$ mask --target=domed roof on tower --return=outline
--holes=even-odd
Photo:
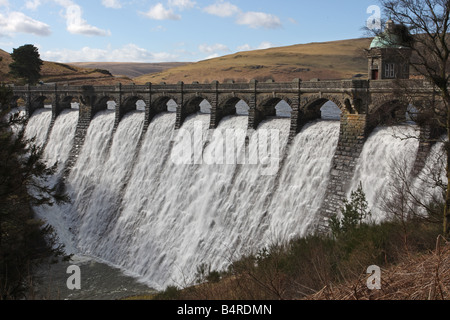
[[[374,38],[369,48],[369,49],[378,48],[409,48],[407,41],[407,37],[409,34],[407,29],[404,25],[396,24],[393,20],[389,19],[386,23],[385,30]]]

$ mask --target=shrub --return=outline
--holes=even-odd
[[[340,219],[336,214],[330,218],[330,228],[332,233],[335,237],[353,230],[362,224],[363,221],[371,216],[371,212],[368,209],[368,204],[361,183],[360,183],[356,191],[351,192],[350,200],[344,199],[344,205],[341,209],[342,218]]]

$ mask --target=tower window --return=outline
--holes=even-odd
[[[393,63],[387,63],[385,66],[385,78],[394,78],[395,76],[395,64]]]

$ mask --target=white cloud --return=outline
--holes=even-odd
[[[259,28],[261,27],[269,29],[279,28],[283,25],[280,20],[277,16],[270,14],[262,12],[243,12],[236,6],[229,2],[222,0],[220,0],[215,3],[204,8],[203,11],[209,14],[214,15],[221,17],[226,17],[237,16],[236,23],[242,25],[247,25],[252,28]]]
[[[91,25],[87,23],[87,21],[82,18],[82,10],[80,6],[75,3],[71,0],[51,0],[66,9],[65,15],[63,15],[66,20],[67,27],[67,31],[73,34],[79,34],[91,36],[108,36],[111,34],[110,31],[104,30],[97,27]],[[112,3],[114,2],[118,2],[118,0],[101,0],[104,2]]]
[[[161,2],[155,5],[155,6],[151,7],[149,11],[143,14],[148,17],[155,20],[180,20],[181,16],[174,13],[172,9],[166,9]]]
[[[176,7],[180,9],[187,9],[192,8],[195,6],[196,2],[191,0],[169,0],[168,3],[170,7]]]
[[[7,7],[9,6],[9,1],[7,0],[0,0],[0,7],[4,6]]]
[[[203,60],[206,60],[216,58],[220,56],[218,53],[213,53],[215,54],[212,54],[204,58]]]
[[[229,17],[234,15],[235,14],[240,12],[240,9],[236,6],[228,2],[220,1],[221,2],[216,2],[216,3],[204,8],[203,11],[204,11],[212,15],[215,15],[221,17]]]
[[[243,44],[245,45],[238,46],[237,49],[239,51],[248,51],[253,50],[251,46],[248,44]]]
[[[230,50],[226,45],[217,43],[218,44],[209,45],[205,44],[199,45],[198,49],[199,49],[200,52],[208,54],[208,56],[202,59],[210,59],[215,58],[220,56],[219,52],[223,53],[224,52],[229,52]]]
[[[247,12],[239,15],[236,23],[243,25],[247,25],[252,28],[259,28],[261,27],[269,29],[273,29],[278,28],[282,26],[280,19],[274,15],[261,12]]]
[[[211,53],[219,51],[226,52],[230,51],[230,50],[226,45],[222,44],[218,44],[210,45],[203,44],[199,46],[199,50],[204,53]]]
[[[20,12],[10,12],[7,16],[0,14],[0,36],[8,36],[15,33],[27,33],[36,35],[41,36],[47,36],[51,34],[50,26],[49,25],[31,18]]]
[[[65,49],[52,51],[41,52],[41,56],[45,60],[61,62],[96,62],[94,61],[103,62],[169,62],[178,60],[178,56],[168,53],[163,52],[157,53],[153,53],[134,44],[129,44],[117,49],[108,48],[104,49],[85,47],[79,50],[69,50]]]
[[[266,49],[274,47],[275,45],[270,42],[266,41],[265,41],[261,43],[260,44],[257,49]]]
[[[258,47],[252,47],[248,44],[245,44],[236,48],[239,51],[245,51],[256,50],[267,49],[275,46],[275,45],[267,41],[263,41],[265,42],[261,42]]]
[[[41,5],[41,1],[39,0],[28,0],[30,1],[26,1],[25,6],[27,9],[31,10],[35,10]]]
[[[80,6],[73,4],[68,6],[66,10],[67,28],[68,31],[73,34],[79,34],[93,36],[106,36],[110,35],[110,31],[103,30],[94,26],[89,25],[86,20],[82,19],[82,11]]]
[[[104,6],[108,8],[111,8],[118,9],[122,7],[122,6],[119,0],[102,0],[103,7]]]
[[[56,3],[66,8],[68,8],[70,6],[75,5],[75,3],[73,1],[69,0],[52,0]]]

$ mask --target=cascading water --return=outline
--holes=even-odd
[[[74,138],[79,114],[77,110],[64,110],[57,118],[54,125],[47,144],[45,148],[43,158],[46,163],[50,165],[57,163],[58,165],[58,174],[59,174],[68,158],[71,148],[71,142]]]
[[[246,139],[240,139],[239,133],[246,133],[248,117],[232,117],[223,120],[212,136],[211,141],[207,144],[209,115],[198,115],[188,118],[180,131],[175,135],[172,149],[168,147],[175,115],[168,114],[162,116],[150,125],[136,166],[122,204],[123,210],[116,226],[117,241],[110,243],[112,254],[107,260],[122,266],[126,269],[142,276],[145,281],[154,287],[161,288],[173,281],[178,284],[186,277],[192,277],[200,263],[208,263],[214,268],[223,267],[228,261],[228,251],[232,248],[237,250],[258,240],[263,232],[257,229],[264,214],[261,209],[264,199],[270,192],[272,176],[261,177],[258,173],[258,166],[247,164],[238,164],[237,158]],[[261,130],[269,129],[274,126],[287,132],[289,121],[285,119],[275,119],[261,125]],[[224,138],[228,134],[234,134],[235,140],[231,147],[237,159],[226,159]],[[232,181],[238,166],[242,167],[233,184]],[[287,134],[280,143],[285,146]]]
[[[101,133],[111,131],[114,114],[110,113],[103,117],[99,117],[99,125],[105,129],[100,131],[101,137],[107,140],[97,138],[98,133],[93,133],[94,145],[85,144],[86,148],[81,153],[80,158],[76,166],[78,170],[74,170],[68,182],[76,196],[77,205],[73,207],[72,216],[74,220],[74,229],[77,238],[76,243],[81,252],[99,257],[106,253],[103,244],[111,237],[118,236],[110,233],[112,225],[117,217],[123,182],[132,169],[135,149],[138,144],[143,125],[144,112],[134,112],[126,115],[120,123],[114,135],[111,147],[107,149],[108,142],[111,137]],[[91,167],[87,172],[81,169]]]
[[[39,147],[42,147],[44,144],[47,136],[48,128],[49,130],[52,115],[52,111],[48,109],[43,109],[43,108],[35,111],[31,117],[29,118],[28,123],[25,130],[25,139],[35,139],[34,144]]]
[[[308,228],[313,222],[317,212],[320,208],[327,186],[332,159],[335,152],[339,135],[339,121],[318,121],[306,125],[300,133],[294,138],[282,172],[277,193],[273,196],[273,200],[270,210],[272,236],[268,240],[275,239],[288,240],[296,236],[302,236],[307,234]]]
[[[95,185],[98,191],[92,190],[75,202],[73,227],[77,230],[77,245],[83,253],[91,254],[128,271],[155,288],[162,288],[171,283],[179,283],[193,275],[200,264],[207,263],[213,268],[223,268],[240,254],[272,240],[274,230],[284,234],[298,234],[298,225],[307,224],[314,216],[312,208],[317,210],[325,190],[327,177],[338,136],[339,123],[325,121],[309,125],[296,137],[288,155],[286,149],[290,120],[285,118],[265,120],[252,135],[245,149],[245,137],[248,117],[226,117],[214,132],[208,132],[209,115],[201,114],[189,117],[178,132],[174,132],[175,113],[158,115],[149,126],[128,184],[121,195],[109,189],[120,190],[125,172],[131,168],[130,160],[113,157],[114,151],[112,146],[108,160],[103,163],[94,162],[88,165],[99,172],[82,172],[86,165],[83,160],[90,147],[97,151],[98,145],[89,139],[90,131],[83,150],[71,176],[73,181],[96,176]],[[139,138],[136,132],[124,136],[130,145],[128,151],[119,154],[131,156]],[[121,128],[137,128],[136,121],[128,123],[123,119],[114,137],[114,141],[120,138]],[[113,183],[109,181],[114,163],[121,170]],[[95,119],[90,127],[101,132]],[[71,183],[74,190],[87,188]],[[280,167],[284,156],[287,156],[284,166]],[[311,189],[321,190],[311,196]],[[274,190],[278,178],[280,187]],[[107,115],[99,115],[98,120]]]
[[[49,167],[57,163],[57,168],[53,177],[50,177],[46,183],[52,187],[59,181],[65,163],[69,156],[70,151],[75,132],[78,119],[78,112],[74,110],[64,110],[55,121],[53,128],[43,154],[43,159]],[[59,237],[67,237],[68,232],[67,225],[63,219],[61,219],[62,212],[58,206],[50,207],[45,205],[34,208],[36,215],[43,220],[51,221],[52,226],[56,231]],[[39,133],[37,130],[37,136],[41,136],[42,140],[41,144],[43,144],[46,136],[48,127],[42,126]],[[38,114],[45,114],[45,120],[48,121],[48,114],[49,112],[51,117],[51,111],[46,111]],[[35,124],[29,122],[27,126],[27,130]],[[39,120],[37,125],[43,125]],[[39,127],[34,129],[39,129]]]
[[[121,268],[156,289],[161,289],[170,284],[185,284],[191,280],[199,265],[205,263],[216,269],[223,269],[233,259],[249,250],[257,249],[278,239],[288,239],[306,234],[323,200],[339,134],[339,121],[318,121],[307,124],[291,142],[287,144],[290,125],[289,118],[274,118],[263,121],[246,142],[248,116],[234,116],[223,118],[216,130],[208,130],[210,115],[199,114],[188,117],[180,130],[174,130],[176,113],[158,114],[149,125],[145,135],[141,138],[144,113],[136,111],[125,116],[113,134],[114,112],[107,110],[97,114],[91,122],[79,157],[65,183],[73,203],[47,209],[60,213],[47,215],[64,222],[65,230],[59,230],[69,252],[87,254]],[[418,141],[394,139],[391,128],[377,128],[365,144],[352,181],[352,191],[361,181],[371,206],[389,177],[387,155],[399,156],[408,152],[415,156]],[[74,130],[76,121],[72,111],[58,117],[47,145],[48,161],[66,159],[74,136],[59,130],[59,121]],[[32,135],[38,133],[44,137],[44,120],[49,122],[48,112],[42,111],[29,120],[27,131]],[[64,151],[56,151],[58,145],[65,145]],[[59,158],[49,158],[57,153]],[[408,133],[410,129],[400,127]]]
[[[445,181],[447,180],[446,173],[446,159],[445,142],[447,139],[444,135],[431,147],[430,153],[422,170],[415,179],[413,187],[414,193],[421,201],[423,203],[427,204],[428,201],[436,200],[434,202],[441,201],[445,192]]]
[[[101,171],[106,157],[108,142],[111,137],[115,116],[113,111],[103,111],[98,113],[91,122],[85,139],[85,143],[80,154],[76,165],[69,176],[66,183],[67,193],[70,197],[71,203],[50,207],[39,207],[35,209],[39,216],[45,218],[49,223],[55,227],[58,235],[65,246],[66,252],[71,254],[79,252],[74,234],[80,220],[81,213],[87,209],[87,205],[97,182],[95,173]],[[55,134],[51,134],[45,153],[55,157],[64,157],[63,153],[59,150],[67,150],[73,142],[73,137],[67,136],[58,136]],[[58,117],[53,131],[58,132],[59,117]],[[71,112],[70,114],[78,117],[78,112]],[[56,147],[52,151],[48,150],[53,145]]]
[[[382,209],[377,206],[381,203],[380,199],[384,197],[393,178],[391,168],[396,163],[411,169],[414,162],[418,146],[418,132],[414,126],[394,126],[390,127],[379,127],[375,129],[365,143],[359,159],[348,192],[350,197],[350,192],[356,190],[361,183],[364,192],[374,221],[380,221],[386,218],[382,213]]]

